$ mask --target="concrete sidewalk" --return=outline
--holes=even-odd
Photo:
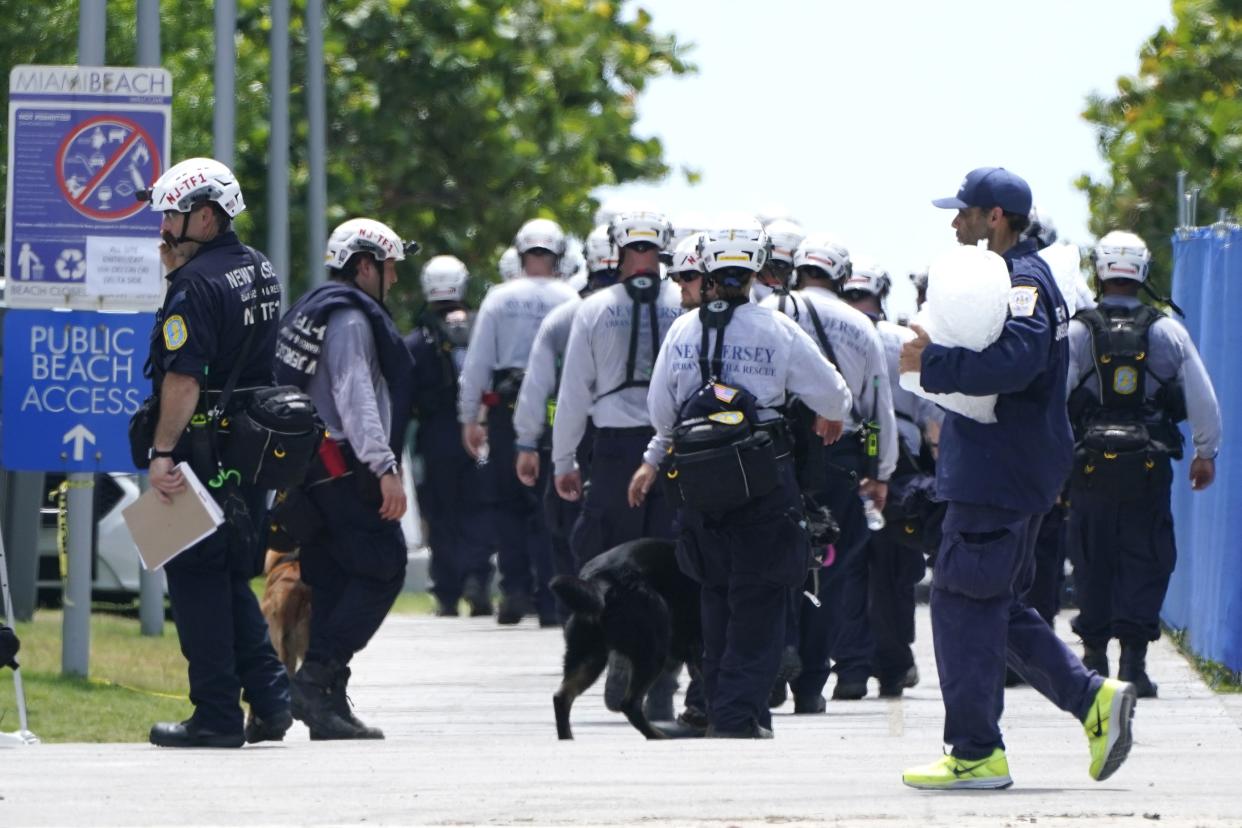
[[[1010,691],[1004,724],[1015,786],[1004,792],[935,794],[910,790],[900,783],[901,768],[939,755],[941,714],[925,606],[920,611],[919,663],[924,682],[899,701],[830,702],[828,716],[794,718],[788,704],[775,719],[776,739],[764,742],[704,741],[646,742],[619,716],[603,709],[601,680],[574,710],[575,742],[556,741],[550,699],[559,679],[561,635],[527,623],[503,629],[488,619],[391,618],[355,666],[354,698],[364,719],[384,728],[389,739],[378,743],[309,743],[300,724],[285,744],[230,751],[178,751],[139,745],[50,745],[0,752],[0,826],[438,824],[607,825],[816,825],[917,826],[1132,825],[1242,826],[1242,711],[1213,694],[1166,641],[1153,648],[1150,667],[1160,685],[1161,699],[1141,702],[1136,715],[1136,744],[1128,763],[1105,784],[1089,780],[1086,742],[1080,726],[1027,688]]]

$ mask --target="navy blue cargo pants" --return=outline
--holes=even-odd
[[[262,550],[237,548],[224,527],[170,561],[166,567],[168,587],[181,650],[188,663],[189,697],[195,708],[191,720],[196,726],[220,733],[241,733],[244,720],[238,694],[261,720],[288,709],[290,702],[288,677],[271,644],[266,623],[250,584]],[[256,526],[266,526],[266,491],[243,487],[243,495]]]
[[[970,760],[985,758],[1003,744],[999,723],[1003,711],[1006,664],[1058,707],[1082,721],[1104,679],[1089,671],[1037,612],[1024,603],[1034,576],[1034,550],[1042,515],[1031,515],[1001,508],[950,501],[944,520],[942,541],[934,564],[931,611],[934,644],[945,712],[944,739],[956,757]]]
[[[356,472],[312,486],[307,492],[324,519],[325,530],[318,539],[300,546],[302,579],[312,588],[310,640],[306,656],[308,661],[349,663],[355,653],[363,649],[381,625],[404,584],[407,558],[406,543],[398,521],[381,519],[378,512],[381,502],[378,480],[372,474]]]
[[[701,585],[701,610],[704,642],[703,683],[709,721],[720,732],[745,732],[757,725],[772,726],[767,701],[778,669],[785,638],[786,616],[791,589],[805,579],[810,553],[805,531],[799,524],[802,506],[791,462],[781,459],[781,486],[733,511],[714,516],[683,507],[678,513],[677,560],[682,571]]]
[[[1123,641],[1154,641],[1160,637],[1159,615],[1176,561],[1176,552],[1170,503],[1172,472],[1168,458],[1158,461],[1146,485],[1136,486],[1131,497],[1074,489],[1071,495],[1070,542],[1073,547],[1075,592],[1080,611],[1072,623],[1073,630],[1088,643],[1099,647],[1113,637]]]
[[[671,539],[673,515],[661,486],[653,487],[643,504],[636,508],[629,507],[627,492],[630,480],[643,461],[643,456],[653,433],[649,427],[629,428],[596,428],[588,477],[584,477],[584,495],[581,508],[570,537],[571,548],[578,568],[603,552],[621,543],[646,537]]]

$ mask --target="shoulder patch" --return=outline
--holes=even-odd
[[[163,329],[163,337],[166,348],[170,351],[176,351],[188,341],[188,327],[181,315],[173,315],[164,322]]]
[[[1014,317],[1028,317],[1033,315],[1037,306],[1038,288],[1033,286],[1016,286],[1011,288],[1009,299],[1009,306],[1010,314]]]

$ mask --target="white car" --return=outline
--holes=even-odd
[[[138,594],[140,565],[137,549],[122,516],[122,509],[137,499],[140,493],[137,474],[107,473],[95,475],[94,499],[95,529],[93,540],[92,591],[94,600],[129,602]],[[49,472],[46,476],[45,493],[40,518],[38,588],[41,602],[59,598],[63,587],[61,579],[58,540],[59,506],[56,492],[63,477]]]

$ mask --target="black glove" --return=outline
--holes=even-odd
[[[0,667],[7,666],[17,670],[19,665],[15,657],[20,649],[20,642],[12,628],[0,623]]]

